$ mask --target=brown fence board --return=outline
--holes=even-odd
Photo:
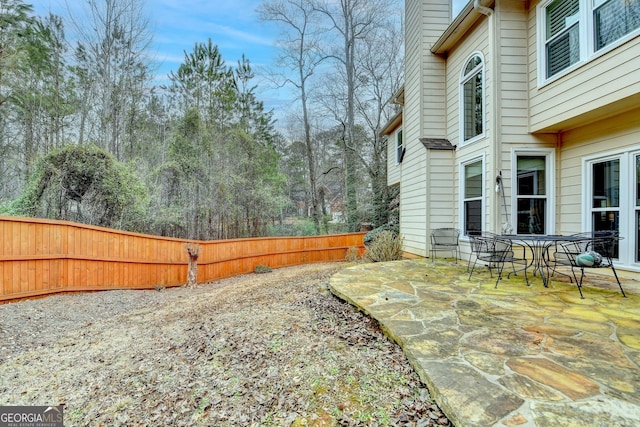
[[[112,289],[139,289],[185,285],[187,274],[187,260],[186,243],[192,243],[200,245],[197,281],[201,283],[252,272],[260,264],[276,268],[308,263],[344,260],[345,253],[351,246],[362,250],[364,233],[357,233],[323,236],[254,238],[212,241],[193,241],[145,235],[62,221],[0,216],[0,302],[60,292],[90,291]]]

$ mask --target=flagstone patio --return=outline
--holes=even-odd
[[[358,307],[378,321],[385,332],[399,344],[443,411],[456,426],[640,426],[640,285],[636,280],[620,278],[628,298],[623,297],[615,282],[589,272],[583,290],[586,299],[581,299],[575,285],[561,281],[551,281],[549,288],[544,288],[540,277],[534,277],[528,288],[522,277],[502,280],[496,290],[488,271],[476,272],[469,281],[465,263],[455,264],[440,260],[415,259],[382,263],[360,264],[345,268],[331,278],[330,287],[333,293]]]

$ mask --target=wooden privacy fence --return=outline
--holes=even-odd
[[[199,246],[197,283],[201,283],[251,272],[260,264],[275,268],[317,262],[344,260],[346,251],[353,247],[362,250],[364,233],[357,233],[317,236],[252,238],[214,241],[197,241],[158,237],[62,221],[0,216],[0,302],[52,293],[117,289],[144,289],[185,285],[187,279],[188,259],[187,244]]]

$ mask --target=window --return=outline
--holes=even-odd
[[[465,65],[461,78],[461,97],[460,101],[461,109],[461,132],[463,136],[463,142],[467,142],[484,134],[484,118],[483,107],[484,103],[483,66],[483,60],[480,54],[474,54]]]
[[[396,161],[397,163],[401,163],[403,159],[404,155],[403,137],[403,133],[401,128],[396,134]]]
[[[594,12],[595,50],[598,50],[610,44],[637,29],[640,28],[640,1],[634,0],[594,0],[595,7]]]
[[[540,14],[540,26],[539,31],[544,48],[539,50],[544,53],[540,59],[540,63],[545,64],[539,68],[545,72],[539,77],[544,80],[559,74],[573,65],[587,60],[605,47],[612,45],[626,36],[640,31],[640,1],[636,0],[553,0],[543,5]]]
[[[546,163],[547,159],[545,155],[518,155],[516,159],[516,184],[517,234],[547,234],[546,226],[547,210],[548,201]]]
[[[592,189],[591,193],[592,197],[592,205],[591,209],[592,231],[620,231],[619,220],[620,222],[620,159],[614,159],[592,163]]]
[[[579,22],[579,0],[554,0],[546,9],[546,46],[547,68],[547,77],[550,77],[579,61],[580,57]]]
[[[477,160],[463,165],[463,172],[464,180],[463,184],[464,192],[463,204],[464,216],[464,235],[479,235],[482,231],[482,222],[483,214],[482,210],[483,202],[483,164],[482,160]]]
[[[587,160],[584,166],[585,178],[583,231],[614,231],[619,233],[622,238],[615,249],[614,256],[622,264],[640,269],[640,146],[635,146],[632,151],[618,152]]]

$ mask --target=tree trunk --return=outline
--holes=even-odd
[[[197,286],[197,273],[198,269],[197,262],[200,252],[200,246],[196,243],[187,243],[186,248],[188,255],[188,265],[187,282],[187,286],[192,287]]]

